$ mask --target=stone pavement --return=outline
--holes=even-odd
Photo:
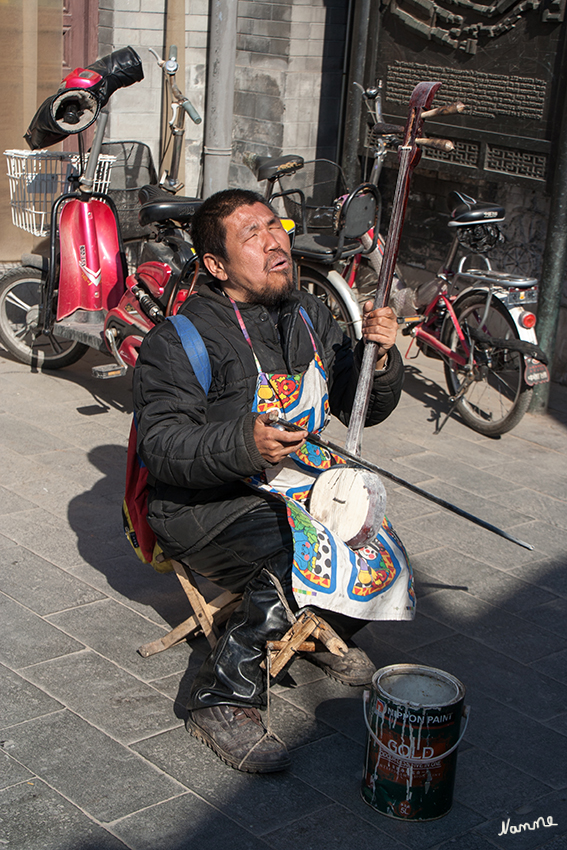
[[[291,748],[293,764],[288,773],[254,777],[231,770],[184,730],[185,702],[191,679],[207,648],[203,637],[145,660],[135,650],[188,616],[175,576],[159,575],[137,561],[121,533],[120,508],[131,406],[130,379],[99,383],[89,376],[96,354],[59,373],[36,373],[0,352],[0,510],[1,702],[0,845],[16,850],[268,850],[349,850],[363,846],[385,850],[567,849],[567,636],[566,632],[567,490],[567,390],[554,386],[552,410],[546,418],[527,415],[513,432],[496,441],[479,436],[454,418],[438,437],[433,434],[435,418],[447,407],[440,365],[423,357],[409,362],[405,395],[389,421],[365,435],[364,455],[404,477],[534,544],[529,552],[388,483],[389,515],[411,554],[417,578],[418,612],[414,623],[378,623],[364,629],[358,640],[379,667],[408,661],[437,667],[456,675],[466,686],[471,718],[458,758],[454,805],[449,815],[427,824],[390,820],[362,802],[359,792],[366,737],[360,690],[337,685],[303,660],[293,664],[290,681],[276,687],[271,713],[276,730]],[[499,835],[504,821],[515,827],[542,818],[553,825]],[[340,437],[343,429],[334,422],[330,436]]]

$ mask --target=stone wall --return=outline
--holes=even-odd
[[[244,150],[274,157],[288,151],[308,158],[336,156],[348,2],[344,0],[239,0],[232,160],[229,178],[230,186],[256,187],[256,180],[241,160]],[[159,108],[161,93],[160,72],[146,48],[150,46],[162,54],[165,0],[101,0],[99,49],[101,54],[129,44],[140,52],[147,79],[132,88],[115,94],[111,103],[109,139],[137,138],[150,144],[157,164],[159,145]],[[205,104],[209,0],[185,0],[185,92],[200,114],[204,117]],[[198,195],[200,187],[204,124],[196,125],[186,120],[185,194]]]

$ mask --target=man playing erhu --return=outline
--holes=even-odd
[[[181,307],[202,336],[210,361],[213,381],[206,396],[170,322],[163,322],[145,338],[135,372],[134,403],[138,419],[138,450],[150,473],[149,521],[166,555],[177,558],[224,589],[244,594],[241,603],[193,682],[187,727],[230,765],[251,772],[278,771],[290,764],[285,744],[265,731],[259,710],[265,705],[266,675],[262,665],[268,640],[278,639],[290,628],[284,600],[295,611],[306,606],[319,613],[350,647],[343,658],[321,650],[304,656],[334,678],[351,686],[369,683],[375,669],[370,660],[350,638],[371,619],[412,619],[415,605],[411,572],[403,547],[386,519],[377,538],[355,552],[305,510],[311,486],[318,474],[338,460],[305,440],[308,431],[322,431],[332,413],[348,424],[364,342],[353,347],[321,300],[296,289],[289,237],[271,206],[259,194],[237,189],[220,192],[206,200],[195,215],[192,230],[194,245],[212,279]],[[401,392],[403,366],[395,344],[397,324],[391,308],[373,309],[370,301],[364,306],[363,337],[379,344],[377,367],[366,425],[382,423],[395,407]],[[293,433],[271,427],[269,412],[273,410],[305,430]]]

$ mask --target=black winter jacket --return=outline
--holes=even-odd
[[[182,310],[193,322],[203,338],[211,362],[212,382],[206,397],[187,358],[176,330],[168,320],[157,326],[145,337],[134,373],[133,396],[138,422],[138,451],[149,471],[150,488],[148,520],[167,556],[181,558],[201,549],[229,524],[263,500],[261,496],[247,487],[242,480],[270,466],[257,450],[253,436],[255,414],[251,412],[258,374],[250,347],[244,337],[229,299],[218,290],[204,286],[184,303]],[[304,292],[295,292],[281,309],[276,327],[265,306],[248,304],[238,305],[263,371],[271,373],[303,374],[313,357],[313,345],[298,309],[303,304],[313,324],[318,350],[327,371],[331,412],[348,425],[362,352],[361,342],[352,351],[352,345],[321,301]],[[398,350],[390,350],[387,370],[376,375],[366,425],[384,421],[398,403],[403,379],[403,367]]]

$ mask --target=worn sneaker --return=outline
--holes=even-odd
[[[267,733],[258,709],[231,705],[216,705],[209,707],[190,711],[187,721],[187,729],[191,734],[205,743],[226,763],[236,769],[252,773],[264,773],[280,771],[289,766],[290,760],[286,747],[279,739]]]
[[[351,641],[347,641],[348,651],[344,656],[335,655],[328,651],[306,652],[302,657],[321,668],[327,676],[340,682],[352,686],[371,685],[373,674],[377,671],[375,666],[365,652],[358,647]]]

